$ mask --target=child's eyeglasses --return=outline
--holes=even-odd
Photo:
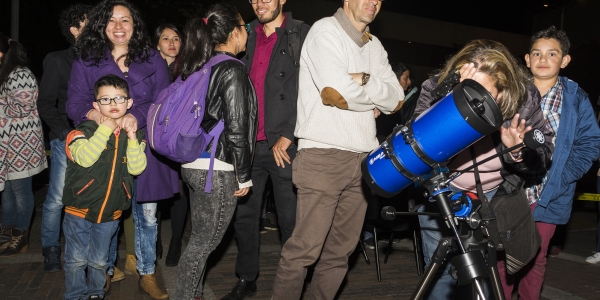
[[[96,102],[100,104],[101,105],[110,105],[114,100],[115,104],[121,104],[125,103],[125,101],[130,99],[130,97],[122,96],[117,96],[113,98],[102,98],[96,99]]]
[[[240,26],[244,27],[247,33],[250,33],[251,30],[250,23],[245,23],[247,24],[241,24],[236,26]]]

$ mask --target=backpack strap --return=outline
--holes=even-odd
[[[302,26],[304,22],[300,20],[293,20],[296,30],[297,31],[289,31],[288,38],[288,50],[293,61],[297,69],[299,68],[300,55],[301,37],[301,32]]]
[[[296,91],[298,91],[299,85],[299,76],[300,56],[301,52],[300,48],[302,43],[301,38],[301,32],[302,26],[304,22],[300,20],[293,20],[296,30],[294,31],[288,31],[288,50],[296,68]]]
[[[212,187],[212,178],[214,166],[214,162],[216,154],[216,150],[218,142],[218,138],[224,129],[224,121],[222,118],[217,124],[208,134],[212,137],[212,141],[210,157],[209,168],[206,182],[205,187],[205,192],[210,194]],[[235,60],[241,63],[243,63],[237,59],[225,54],[217,55],[213,57],[206,62],[205,66],[211,68],[215,65],[221,62],[228,60]]]
[[[209,168],[206,182],[205,187],[205,192],[210,194],[212,186],[212,178],[214,166],[214,162],[216,154],[216,150],[218,142],[218,138],[224,129],[224,122],[221,118],[217,124],[208,134],[212,137],[212,141],[210,157]]]

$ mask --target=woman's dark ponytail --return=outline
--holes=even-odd
[[[186,42],[181,52],[181,58],[180,62],[182,79],[184,80],[193,73],[199,70],[210,58],[213,55],[214,47],[218,45],[227,43],[230,34],[239,23],[239,12],[232,6],[220,3],[211,6],[208,10],[205,18],[196,18],[188,21],[186,25],[184,34]]]

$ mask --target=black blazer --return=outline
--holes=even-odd
[[[272,52],[270,62],[265,79],[264,104],[264,128],[270,148],[283,136],[292,141],[295,140],[294,133],[296,122],[298,90],[297,92],[298,71],[290,55],[288,48],[288,34],[297,32],[291,13],[284,13],[285,17],[283,28],[276,28],[277,40]],[[249,74],[251,68],[256,46],[256,28],[259,22],[255,20],[251,22],[251,31],[249,35],[245,55],[241,60],[245,65]],[[310,29],[309,25],[303,24],[300,31],[300,42],[303,43]]]
[[[65,107],[67,99],[67,93],[72,64],[75,56],[74,47],[68,49],[47,54],[43,62],[43,75],[40,83],[37,104],[39,114],[42,120],[47,124],[50,129],[49,138],[52,140],[60,136],[64,132],[68,132],[74,128],[66,113]]]

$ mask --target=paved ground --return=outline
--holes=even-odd
[[[600,299],[600,285],[597,280],[600,276],[600,265],[591,265],[584,262],[585,257],[592,254],[595,247],[596,236],[597,212],[596,203],[591,202],[577,201],[571,221],[565,229],[566,234],[563,244],[563,252],[556,258],[551,258],[547,268],[547,278],[542,296],[543,300],[584,299]],[[366,250],[372,263],[368,265],[357,250],[351,257],[349,272],[338,294],[338,299],[409,299],[421,278],[417,275],[411,240],[405,237],[400,243],[395,245],[387,263],[381,266],[382,281],[378,283],[376,275],[373,250]],[[0,259],[0,299],[61,299],[64,291],[64,278],[62,272],[49,274],[43,272],[40,235],[41,209],[46,190],[45,185],[37,185],[35,189],[36,208],[32,224],[29,249],[26,253],[10,258]],[[227,293],[236,282],[234,271],[236,251],[235,237],[231,227],[219,248],[210,256],[207,270],[205,286],[205,296],[206,300],[219,299]],[[279,256],[278,231],[270,231],[261,235],[261,272],[258,279],[258,292],[252,299],[270,299],[270,294]],[[138,289],[137,278],[128,275],[125,280],[112,285],[110,293],[105,299],[151,299]],[[175,287],[176,267],[164,267],[164,258],[158,261],[157,276],[160,285],[171,291]],[[163,220],[163,241],[166,253],[170,238],[170,220]],[[120,257],[125,258],[125,244],[122,236],[119,248]],[[310,288],[310,275],[305,290]],[[125,260],[120,260],[118,266],[123,266]],[[191,231],[187,225],[186,236]]]

